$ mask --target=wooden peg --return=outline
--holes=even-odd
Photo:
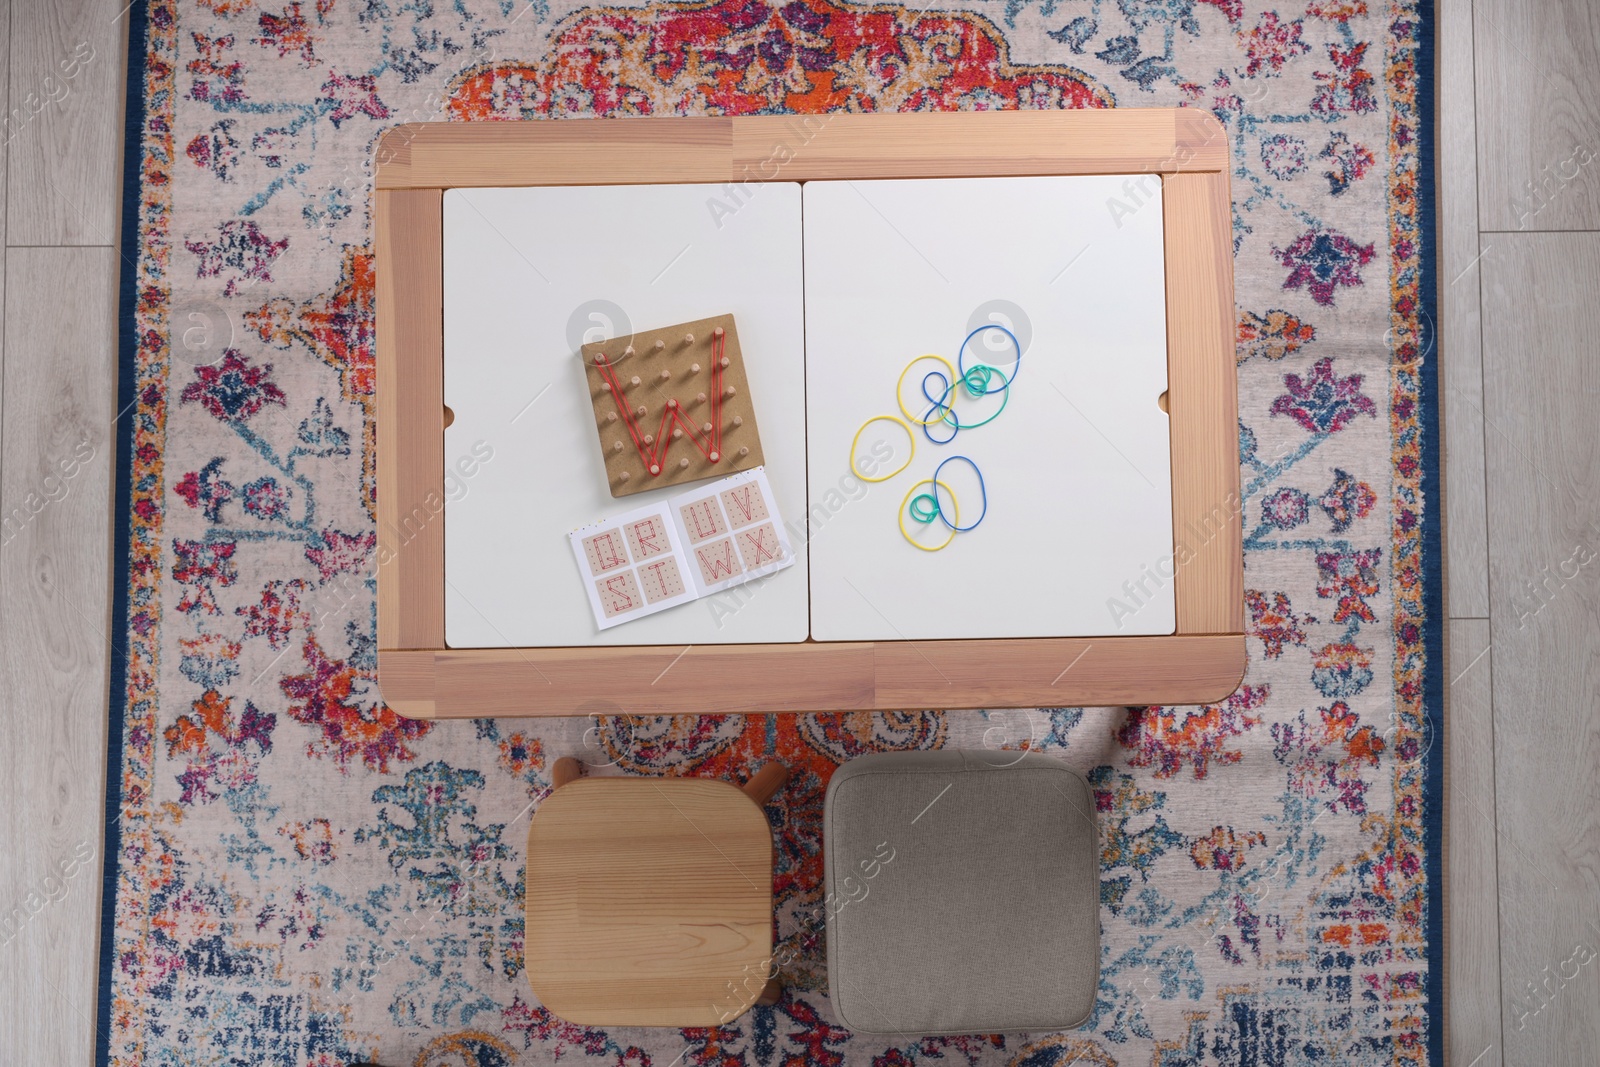
[[[674,398],[669,398],[667,402],[667,407],[675,411],[678,407],[678,401]]]
[[[744,457],[748,456],[749,452],[748,447],[741,446],[738,453],[739,457]]]
[[[736,394],[736,388],[731,385],[724,390],[724,396],[728,398],[734,397]]]
[[[720,459],[720,453],[714,449],[709,455],[709,461],[716,464]]]
[[[665,350],[665,344],[663,340],[658,339],[654,342],[653,349],[657,354]]]
[[[742,417],[738,416],[734,416],[732,420],[732,425],[737,428],[742,426]]]
[[[609,423],[614,423],[618,417],[615,412],[607,412],[606,417],[606,421]]]
[[[686,458],[682,458],[679,462],[680,469],[686,469],[689,465],[689,460]]]
[[[564,787],[581,776],[581,764],[574,757],[562,757],[556,760],[552,768],[551,777],[553,788],[559,788]]]
[[[649,467],[649,471],[652,476],[659,475],[661,471],[659,464],[653,464]]]
[[[669,369],[663,369],[660,373],[659,377],[663,381],[670,379],[671,373]]]
[[[603,391],[610,392],[612,388],[611,382],[608,380],[602,381],[602,387]]]
[[[636,352],[632,345],[627,345],[622,354],[624,358],[631,356]]]
[[[756,771],[743,787],[744,793],[759,805],[765,805],[785,783],[790,775],[788,769],[783,763],[774,761],[765,764]]]
[[[692,363],[690,369],[690,374],[698,374],[701,369],[700,365],[697,363]]]
[[[702,424],[702,432],[708,434],[712,432],[714,426],[709,421]]]
[[[614,453],[621,453],[624,447],[622,442],[619,440],[614,442],[612,449]]]
[[[721,368],[726,369],[730,366],[730,362],[729,358],[724,356],[720,359],[719,363]]]
[[[713,332],[713,336],[720,338],[724,335],[724,328],[719,326],[714,328]]]
[[[674,428],[672,436],[674,440],[681,439],[683,432],[681,428]]]
[[[646,434],[643,439],[644,444],[648,446],[654,444],[654,439],[653,435]]]
[[[695,337],[693,333],[686,333],[684,337],[684,345],[692,345],[695,341]]]
[[[697,402],[702,404],[706,402],[707,398],[707,393],[702,392],[697,395]]]
[[[646,415],[647,409],[644,405],[640,405],[636,410],[636,416],[642,417]]]
[[[638,387],[641,383],[641,379],[637,376],[630,377],[630,384],[634,387]]]
[[[622,471],[619,475],[619,481],[626,483],[630,478],[630,473],[627,471]]]

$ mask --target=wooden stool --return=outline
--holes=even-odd
[[[688,778],[580,778],[577,760],[560,758],[553,768],[554,792],[536,809],[528,836],[525,954],[529,986],[547,1010],[579,1025],[700,1027],[725,1024],[758,1003],[776,1003],[781,989],[772,974],[772,899],[773,839],[762,806],[787,779],[787,769],[777,762],[764,765],[742,790],[724,781]]]

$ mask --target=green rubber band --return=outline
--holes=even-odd
[[[939,505],[936,498],[930,494],[920,494],[911,499],[908,510],[912,518],[919,523],[930,524],[939,514]]]
[[[990,375],[998,377],[1005,383],[997,391],[1002,393],[1002,403],[998,409],[986,418],[975,423],[960,422],[956,428],[961,431],[983,426],[997,418],[1006,408],[1010,398],[1009,381],[998,368],[983,364],[975,364],[961,380],[971,395],[980,396],[989,395],[988,383]],[[982,392],[974,392],[969,379],[979,371],[983,371]],[[957,425],[950,422],[950,416],[953,412],[953,408],[940,420],[951,425]]]

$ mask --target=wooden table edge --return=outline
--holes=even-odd
[[[1241,683],[1249,659],[1245,633],[1111,638],[1044,638],[886,642],[805,642],[790,644],[511,649],[387,649],[378,652],[378,686],[389,708],[409,718],[448,719],[505,716],[530,717],[879,711],[935,708],[1207,704],[1227,698]],[[755,690],[740,680],[753,675],[767,680]]]
[[[1205,703],[1233,692],[1244,672],[1241,502],[1235,418],[1237,399],[1226,133],[1214,117],[1196,108],[1138,110],[567,120],[561,122],[413,124],[392,129],[380,139],[375,207],[378,278],[378,559],[379,687],[392,710],[412,718],[451,718],[493,714],[556,715],[883,710],[917,707],[1015,707],[1090,704]],[[694,650],[697,670],[665,669],[682,648],[452,649],[445,647],[442,455],[442,195],[445,187],[934,176],[1122,173],[1159,174],[1167,211],[1167,288],[1172,452],[1176,634],[1163,637],[703,646]],[[770,179],[747,165],[774,138],[807,137]],[[767,684],[736,699],[710,687],[754,666]],[[974,162],[974,150],[1004,157],[1000,171]],[[619,167],[618,159],[645,160],[638,175]],[[1062,675],[1044,679],[1047,661]]]

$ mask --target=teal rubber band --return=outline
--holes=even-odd
[[[999,369],[985,364],[977,364],[966,373],[968,377],[981,370],[985,372],[984,391],[975,395],[989,395],[991,391],[987,387],[989,375],[999,377],[1005,384],[993,391],[1002,393],[1002,403],[991,415],[975,423],[961,423],[959,429],[967,430],[983,426],[997,418],[1005,409],[1009,402],[1010,392],[1008,387],[1010,382]],[[965,376],[962,384],[966,384]]]
[[[935,518],[940,516],[940,509],[937,499],[930,494],[919,494],[912,499],[908,507],[908,511],[914,520],[923,524],[931,524]]]

